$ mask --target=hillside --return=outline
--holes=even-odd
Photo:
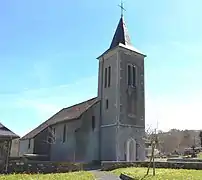
[[[158,148],[161,152],[168,153],[170,153],[174,151],[183,152],[184,150],[184,148],[190,147],[194,145],[196,146],[200,146],[200,140],[199,135],[200,131],[198,130],[182,130],[172,129],[171,131],[165,132],[159,131],[158,134],[160,144]]]

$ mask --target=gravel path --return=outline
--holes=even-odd
[[[92,171],[88,171],[95,175],[96,179],[97,180],[119,180],[121,179],[117,176],[109,172],[105,172],[98,170],[90,170]]]

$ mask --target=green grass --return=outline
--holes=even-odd
[[[148,176],[143,179],[146,180],[201,180],[202,178],[202,170],[194,170],[176,169],[164,169],[156,168],[156,176],[153,176],[152,174],[152,170],[154,169],[150,169],[150,172]],[[141,179],[145,176],[147,169],[148,168],[137,168],[131,167],[133,168],[125,168],[117,169],[112,171],[113,173],[119,176],[122,173],[137,179]]]
[[[37,174],[33,175],[25,174],[7,175],[0,175],[0,180],[93,180],[95,179],[93,175],[91,173],[85,172],[80,171],[80,172],[67,173],[49,174],[44,175],[42,174]]]
[[[196,156],[201,159],[202,159],[202,152],[201,152]]]

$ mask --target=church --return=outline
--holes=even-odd
[[[146,55],[137,50],[132,44],[122,15],[119,21],[110,46],[106,51],[97,58],[99,63],[98,78],[98,90],[97,97],[90,99],[70,107],[66,107],[62,109],[40,125],[20,139],[19,150],[19,155],[22,156],[26,154],[39,155],[46,157],[46,160],[55,161],[87,162],[96,161],[140,161],[145,159],[145,143],[144,139],[145,131],[145,101],[144,60]]]

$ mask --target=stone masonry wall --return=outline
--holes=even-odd
[[[202,170],[202,162],[162,162],[158,161],[160,162],[155,162],[155,167],[158,168],[166,168],[183,169],[191,169]],[[139,161],[135,162],[102,162],[101,165],[101,169],[104,171],[108,171],[113,170],[118,168],[135,167],[148,167],[149,163],[148,161]],[[151,166],[152,168],[152,165]]]
[[[24,161],[21,161],[17,162],[10,162],[8,166],[8,170],[6,173],[10,174],[17,173],[63,173],[67,172],[78,171],[83,169],[83,164],[81,163],[60,162],[39,161],[34,161],[28,162]],[[1,172],[4,173],[6,172]]]

